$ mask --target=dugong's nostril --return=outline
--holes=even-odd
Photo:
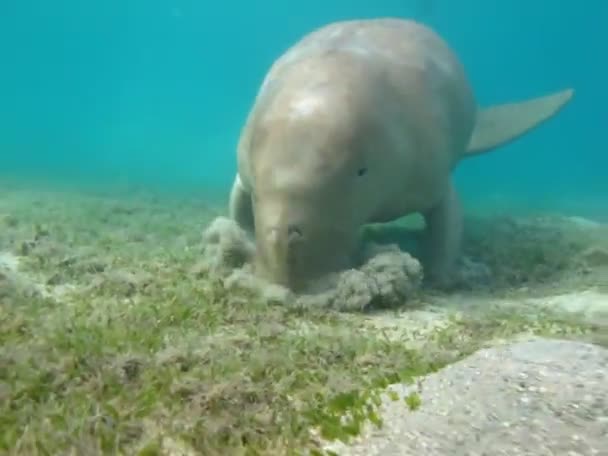
[[[298,226],[291,224],[292,225],[288,225],[287,232],[288,241],[291,242],[296,241],[302,238],[302,232],[300,228]]]
[[[279,240],[279,230],[276,228],[271,228],[267,230],[266,236],[266,240],[271,243],[277,243]]]
[[[268,229],[266,233],[266,239],[268,243],[275,244],[280,243],[281,241],[289,243],[297,241],[302,238],[302,231],[298,226],[294,225],[288,225],[285,231],[275,227]]]

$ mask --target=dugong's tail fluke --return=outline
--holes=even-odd
[[[524,101],[493,106],[479,110],[475,127],[464,157],[480,154],[506,144],[518,138],[558,113],[562,107],[566,105],[573,96],[574,90],[569,89],[553,94]]]

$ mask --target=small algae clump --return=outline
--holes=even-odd
[[[414,392],[412,392],[405,397],[404,400],[410,410],[414,411],[418,409],[421,405],[422,401],[418,393]]]

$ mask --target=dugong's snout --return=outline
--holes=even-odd
[[[257,272],[274,282],[293,289],[300,288],[302,284],[303,274],[301,270],[301,249],[306,240],[301,225],[291,223],[264,227],[257,227],[256,232],[257,255],[256,260],[256,268]]]
[[[256,235],[257,250],[255,267],[256,272],[272,282],[277,283],[297,292],[302,291],[314,285],[315,281],[330,273],[350,266],[350,249],[343,234],[310,226],[303,223],[287,223],[268,227],[260,228]]]

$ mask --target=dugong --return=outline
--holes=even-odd
[[[453,277],[459,256],[463,226],[461,206],[450,175],[461,160],[496,148],[518,138],[556,114],[572,97],[572,88],[525,101],[480,108],[458,57],[437,33],[425,25],[412,20],[395,18],[338,21],[318,28],[301,38],[273,63],[263,81],[241,131],[237,149],[237,172],[230,192],[229,213],[232,218],[255,239],[255,274],[295,291],[303,290],[315,281],[331,273],[355,267],[361,242],[361,228],[368,223],[386,223],[415,212],[425,219],[425,253],[421,258],[425,279],[440,285]]]

